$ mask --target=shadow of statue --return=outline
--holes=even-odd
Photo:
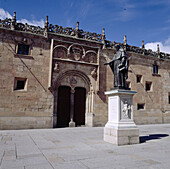
[[[151,134],[148,136],[140,136],[139,140],[140,138],[140,143],[145,143],[147,141],[151,140],[160,139],[164,137],[168,137],[170,135],[166,134]]]

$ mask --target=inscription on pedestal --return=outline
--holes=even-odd
[[[118,107],[118,100],[116,96],[114,97],[109,98],[109,113],[110,111],[109,116],[109,121],[112,122],[116,122],[117,116],[118,118],[116,111],[117,113]]]

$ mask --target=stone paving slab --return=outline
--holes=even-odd
[[[115,169],[131,169],[135,168],[142,169],[167,169],[170,165],[170,124],[161,124],[157,125],[139,125],[141,143],[132,145],[118,146],[107,143],[103,141],[103,128],[99,127],[89,128],[91,127],[69,128],[47,129],[21,130],[6,130],[0,131],[0,169]]]

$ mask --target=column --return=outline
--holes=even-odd
[[[69,127],[75,127],[75,122],[73,121],[74,117],[74,96],[75,90],[73,89],[71,89],[70,102],[70,118]]]

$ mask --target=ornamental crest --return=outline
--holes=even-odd
[[[81,59],[82,53],[82,49],[81,49],[77,47],[72,47],[72,50],[74,57],[75,60],[78,61]]]

